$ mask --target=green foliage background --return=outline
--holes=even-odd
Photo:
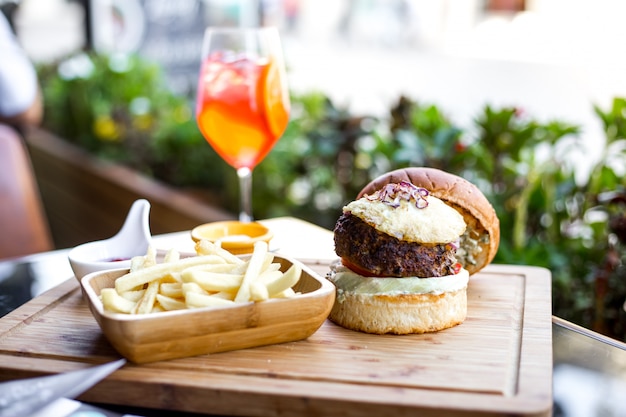
[[[345,204],[371,179],[394,168],[413,166],[431,166],[454,173],[474,182],[494,205],[501,223],[501,243],[495,262],[542,266],[551,270],[553,278],[553,314],[620,340],[626,340],[626,250],[626,99],[616,97],[609,109],[593,107],[606,132],[601,156],[585,179],[577,178],[577,167],[571,160],[582,151],[580,126],[559,120],[541,122],[513,107],[478,109],[473,125],[467,129],[455,125],[438,106],[400,96],[386,118],[356,115],[338,107],[321,91],[292,96],[292,115],[286,133],[254,173],[254,210],[256,218],[292,215],[331,229]],[[213,203],[237,212],[237,191],[235,171],[224,163],[202,138],[193,119],[191,98],[174,96],[164,86],[160,67],[128,55],[102,56],[81,54],[39,69],[46,102],[45,128],[105,158],[123,163],[181,189],[206,190]]]

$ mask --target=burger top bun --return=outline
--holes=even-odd
[[[484,195],[475,185],[461,177],[438,169],[423,167],[411,167],[392,171],[382,175],[372,181],[362,189],[357,198],[372,194],[387,184],[408,181],[417,186],[425,188],[432,194],[461,213],[467,225],[466,233],[461,237],[460,248],[457,252],[457,257],[463,266],[471,274],[478,272],[492,261],[498,249],[500,238],[500,229],[499,220],[493,207]]]

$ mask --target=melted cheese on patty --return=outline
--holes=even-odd
[[[460,213],[436,197],[429,195],[427,198],[428,206],[424,208],[417,208],[414,200],[401,200],[397,208],[378,200],[371,201],[365,197],[352,202],[343,208],[343,212],[349,212],[380,231],[404,241],[436,244],[454,242],[464,233],[466,226],[464,219]]]

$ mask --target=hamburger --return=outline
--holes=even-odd
[[[341,260],[333,265],[327,277],[337,287],[337,296],[329,317],[332,322],[349,329],[376,334],[403,334],[439,331],[462,323],[467,315],[467,287],[470,275],[476,273],[491,262],[497,251],[500,237],[499,222],[494,209],[479,189],[472,183],[458,176],[436,169],[415,167],[392,171],[377,178],[364,187],[355,200],[346,205],[334,228],[335,251]]]

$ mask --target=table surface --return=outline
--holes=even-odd
[[[598,394],[593,400],[589,400],[591,392],[599,391],[597,381],[598,377],[604,382],[603,389],[619,389],[623,387],[626,363],[626,352],[623,344],[578,327],[557,318],[553,318],[554,373],[555,386],[554,390],[556,410],[570,416],[566,410],[585,406],[585,404],[575,404],[582,399],[576,392],[586,392],[586,407],[597,406],[602,403],[603,407],[619,411],[624,405],[610,403],[607,396]],[[67,258],[67,249],[0,262],[0,317],[27,301],[73,276]],[[327,230],[296,219],[283,218],[264,221],[276,234],[270,248],[287,256],[309,262],[328,261],[336,258],[333,250],[332,233]],[[188,231],[155,237],[154,244],[158,249],[166,250],[174,247],[183,252],[194,251]],[[109,410],[139,413],[146,415],[159,415],[159,411],[143,409],[121,409],[109,406]],[[571,383],[572,379],[561,376],[576,374],[578,383]],[[592,364],[581,359],[590,357],[595,359]],[[590,381],[587,386],[583,381]],[[292,240],[295,235],[296,243]]]

